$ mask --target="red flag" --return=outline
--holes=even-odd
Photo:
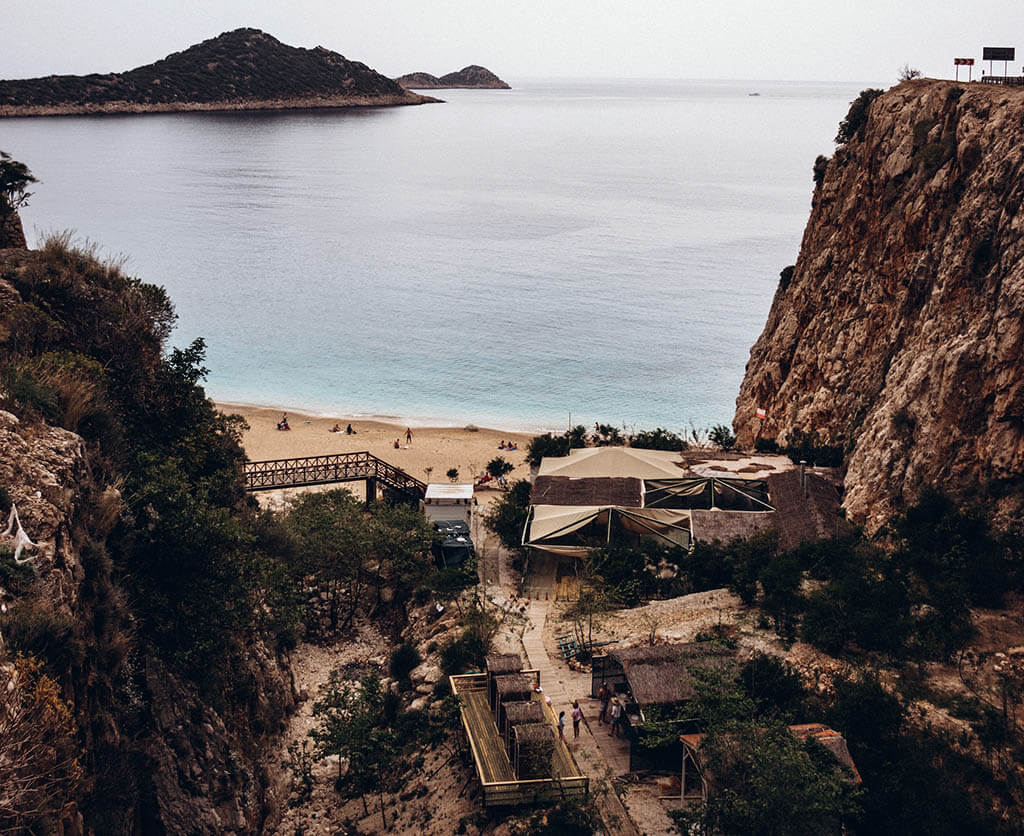
[[[756,417],[762,420],[766,418],[766,410],[763,408],[756,408]]]

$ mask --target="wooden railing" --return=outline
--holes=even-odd
[[[365,451],[300,458],[245,462],[244,469],[246,490],[253,492],[284,488],[339,483],[361,480],[373,480],[413,498],[423,498],[427,485],[402,470]]]

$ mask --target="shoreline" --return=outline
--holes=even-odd
[[[470,425],[478,431],[492,433],[503,433],[507,436],[525,436],[529,438],[546,433],[559,434],[566,431],[567,425],[556,426],[511,419],[507,421],[500,419],[492,420],[484,419],[479,425],[474,421],[463,421],[448,417],[336,411],[330,409],[282,403],[258,403],[216,398],[208,393],[207,397],[223,412],[245,413],[261,411],[282,412],[305,418],[347,422],[361,422],[407,428],[463,430]]]
[[[390,94],[382,96],[316,96],[280,99],[267,99],[203,102],[164,102],[154,103],[132,102],[124,100],[95,103],[76,103],[7,105],[0,107],[0,118],[20,118],[93,115],[139,115],[155,113],[258,111],[335,109],[412,106],[433,103],[444,103],[441,99],[409,91],[406,95]]]
[[[242,434],[242,444],[249,460],[255,461],[304,457],[366,451],[427,483],[474,482],[493,458],[501,457],[515,467],[506,477],[510,483],[529,476],[529,467],[525,461],[527,444],[534,434],[480,427],[421,426],[350,416],[317,416],[283,409],[215,401],[215,407],[222,412],[241,415],[249,426]],[[485,505],[502,494],[499,490],[477,490],[478,501]],[[276,429],[282,413],[287,413],[291,429],[287,432]],[[499,449],[499,443],[514,441],[519,449],[511,451]],[[453,468],[459,472],[454,480],[445,474]],[[349,423],[356,433],[348,436],[344,431]],[[412,435],[411,441],[405,440],[407,427]],[[336,424],[342,431],[330,432]],[[284,493],[272,490],[271,495]]]

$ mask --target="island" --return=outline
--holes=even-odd
[[[290,109],[412,105],[439,101],[412,92],[365,65],[320,46],[310,49],[289,46],[258,29],[240,28],[202,42],[156,62],[121,73],[52,76],[19,80],[0,80],[0,116],[44,116],[77,114]]]
[[[406,89],[444,89],[459,88],[482,89],[512,89],[509,85],[492,72],[484,67],[477,65],[470,65],[458,71],[437,77],[425,72],[415,72],[398,77],[394,80],[402,87]]]

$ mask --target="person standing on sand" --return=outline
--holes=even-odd
[[[412,438],[412,436],[411,429],[407,427],[405,434],[407,444],[411,444]]]
[[[558,731],[560,740],[564,740],[565,716],[565,711],[560,711],[558,718]]]
[[[597,695],[600,702],[601,707],[599,715],[599,723],[603,724],[607,722],[607,713],[611,695],[606,683],[603,683]]]
[[[582,711],[577,701],[573,702],[572,718],[574,735],[574,739],[579,738],[579,729],[580,723],[583,717]]]

